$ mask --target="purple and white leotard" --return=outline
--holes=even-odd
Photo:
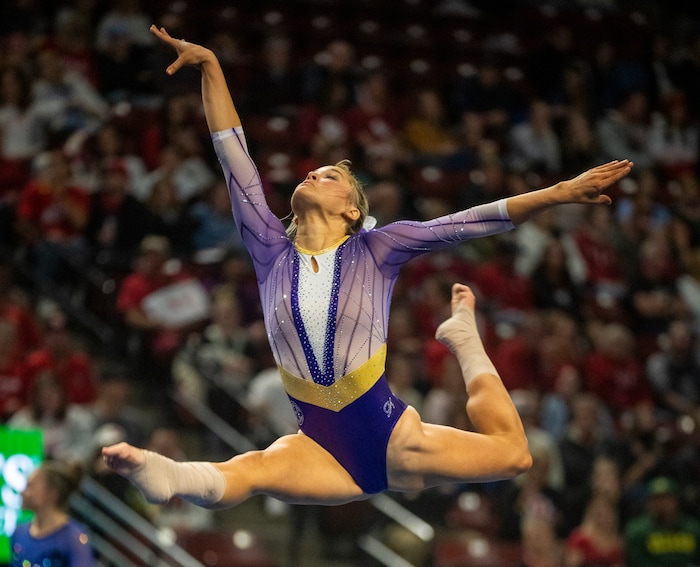
[[[402,221],[346,237],[330,248],[322,251],[307,251],[298,247],[287,237],[284,226],[267,205],[258,171],[248,152],[243,131],[241,127],[213,134],[212,139],[227,182],[235,221],[254,263],[269,342],[302,431],[331,453],[366,493],[377,493],[387,488],[386,451],[391,431],[407,405],[391,393],[384,375],[390,298],[401,266],[409,260],[429,251],[442,249],[472,238],[496,234],[514,228],[506,212],[505,201],[482,205],[426,222]],[[317,259],[318,273],[311,268],[311,256]]]

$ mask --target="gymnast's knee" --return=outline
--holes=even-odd
[[[508,476],[514,477],[527,471],[532,467],[532,457],[528,447],[528,441],[524,434],[519,432],[514,435],[507,452],[508,461],[506,469]]]

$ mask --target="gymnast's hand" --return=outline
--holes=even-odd
[[[103,459],[107,467],[118,474],[124,476],[128,476],[141,469],[144,465],[146,459],[143,450],[121,441],[120,443],[102,448]]]
[[[177,59],[166,69],[166,73],[172,75],[184,66],[193,66],[198,68],[204,63],[215,58],[212,51],[200,45],[189,42],[183,39],[176,39],[171,37],[163,27],[159,28],[151,24],[150,31],[165,44],[173,48],[177,54]]]
[[[562,193],[563,201],[569,203],[592,204],[598,203],[611,204],[612,200],[609,196],[602,193],[602,191],[628,174],[631,170],[634,164],[628,160],[617,161],[616,160],[590,169],[570,180],[560,182],[557,189]]]

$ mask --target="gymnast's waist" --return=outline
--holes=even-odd
[[[298,400],[338,412],[370,390],[384,374],[386,358],[386,345],[382,345],[364,364],[348,374],[336,380],[329,387],[296,376],[278,366],[285,389],[290,396]]]

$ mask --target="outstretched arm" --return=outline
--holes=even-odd
[[[239,117],[231,97],[224,74],[218,60],[212,51],[200,45],[172,38],[165,29],[151,26],[150,31],[164,43],[175,50],[178,58],[165,70],[170,76],[184,66],[193,66],[200,69],[202,77],[202,101],[209,129],[212,134],[213,144],[227,183],[235,223],[252,258],[259,278],[263,279],[266,274],[262,269],[269,269],[270,261],[288,242],[283,224],[268,207],[259,173],[249,153]]]
[[[206,119],[211,133],[227,130],[242,125],[234,105],[219,61],[212,51],[200,45],[172,38],[164,28],[158,28],[154,25],[149,29],[156,37],[176,51],[177,59],[165,70],[170,76],[184,66],[193,66],[200,69],[202,77],[202,96]]]
[[[512,222],[516,225],[523,223],[545,209],[562,204],[593,204],[597,203],[608,204],[612,202],[609,196],[604,194],[604,190],[627,175],[631,170],[633,163],[628,160],[614,161],[592,168],[570,180],[560,182],[550,187],[536,191],[519,195],[506,199],[507,211]]]

